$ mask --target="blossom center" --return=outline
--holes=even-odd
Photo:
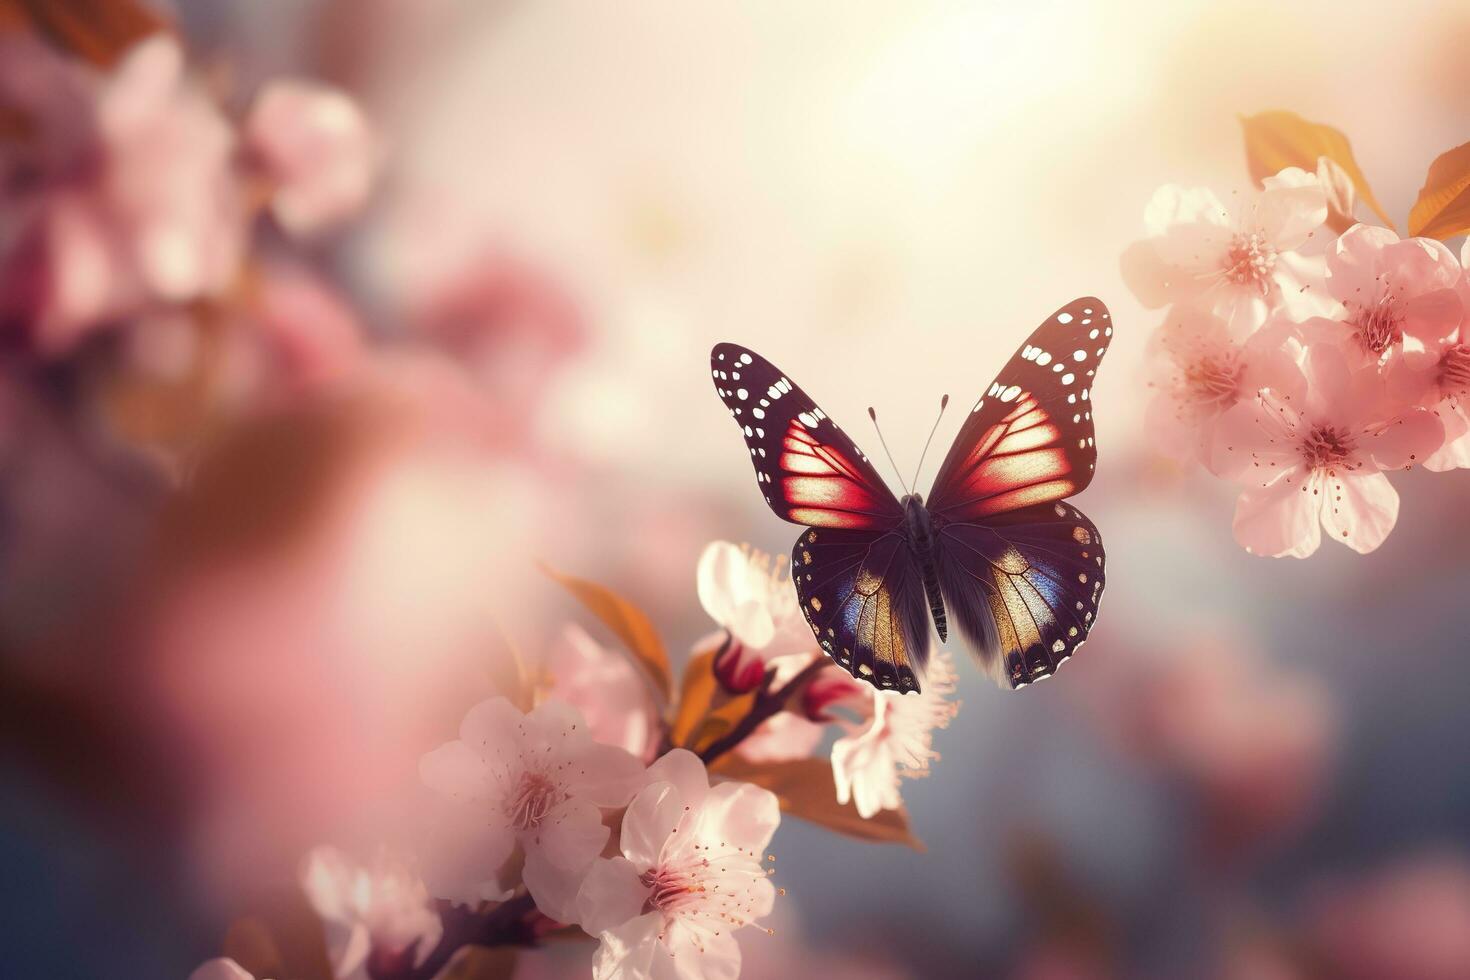
[[[1233,402],[1237,396],[1242,369],[1233,356],[1225,355],[1204,357],[1186,366],[1183,373],[1185,388],[1195,401],[1205,403]]]
[[[1450,393],[1463,395],[1470,392],[1470,345],[1455,344],[1446,348],[1441,356],[1440,367],[1440,385],[1443,390]]]
[[[506,813],[511,824],[516,830],[524,831],[536,828],[565,797],[559,786],[544,774],[539,772],[527,771],[507,800]]]
[[[686,847],[677,847],[666,853],[661,863],[640,876],[641,883],[649,889],[644,905],[644,913],[659,912],[668,917],[676,916],[690,925],[715,931],[747,924],[755,914],[754,884],[769,877],[771,870],[765,867],[758,852],[740,849],[724,843],[696,843]]]
[[[1373,304],[1349,304],[1350,310],[1349,322],[1355,329],[1355,335],[1365,350],[1376,355],[1381,355],[1390,347],[1402,339],[1402,316],[1398,313],[1390,295],[1386,294]]]
[[[1309,468],[1328,468],[1346,462],[1356,449],[1355,443],[1350,434],[1343,430],[1330,425],[1318,425],[1311,428],[1301,443],[1301,455]]]
[[[1256,233],[1233,235],[1222,263],[1222,270],[1226,280],[1236,285],[1252,288],[1264,295],[1270,291],[1272,277],[1278,254],[1278,249]]]

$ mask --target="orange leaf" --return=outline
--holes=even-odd
[[[884,810],[867,819],[860,816],[852,803],[840,804],[836,802],[835,785],[829,760],[813,758],[778,762],[751,763],[732,753],[721,757],[713,765],[714,772],[731,779],[753,783],[772,791],[778,797],[782,811],[854,838],[883,843],[901,843],[921,852],[925,850],[923,843],[911,833],[906,810]]]
[[[0,0],[0,27],[28,26],[49,43],[63,51],[104,67],[111,66],[131,47],[150,36],[170,29],[170,23],[148,5],[130,0]]]
[[[543,571],[567,589],[617,636],[639,666],[645,671],[662,703],[667,704],[673,693],[672,670],[662,644],[652,624],[644,613],[630,602],[601,585],[561,573],[543,565]]]
[[[223,953],[254,975],[261,977],[290,977],[302,980],[330,980],[334,975],[327,952],[321,921],[298,889],[282,889],[267,899],[261,913],[236,920],[229,928],[223,946]]]
[[[1244,134],[1248,168],[1252,179],[1259,182],[1285,168],[1295,166],[1313,174],[1317,171],[1319,158],[1326,156],[1343,168],[1351,179],[1359,196],[1390,229],[1395,227],[1377,200],[1354,158],[1347,138],[1337,129],[1321,124],[1310,122],[1291,112],[1277,110],[1241,118]]]
[[[670,733],[671,743],[677,746],[689,747],[697,729],[709,713],[720,687],[713,673],[714,651],[693,656],[687,664],[682,678],[679,702]]]
[[[1442,240],[1470,231],[1470,141],[1442,154],[1433,161],[1417,199],[1410,212],[1408,223],[1409,235],[1424,236]]]

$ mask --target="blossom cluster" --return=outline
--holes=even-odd
[[[537,665],[534,680],[513,694],[480,702],[464,716],[455,739],[423,755],[418,771],[432,799],[423,809],[410,853],[358,865],[328,846],[310,853],[302,869],[302,889],[327,928],[330,960],[338,978],[433,977],[462,945],[526,944],[557,930],[577,927],[600,942],[592,964],[594,977],[734,977],[740,972],[739,932],[769,916],[777,895],[768,848],[783,810],[833,825],[849,810],[860,821],[877,818],[871,839],[905,839],[889,827],[902,817],[901,779],[925,775],[934,759],[933,734],[954,716],[954,672],[947,655],[937,654],[924,694],[906,696],[858,684],[821,654],[801,616],[788,577],[769,557],[724,541],[707,546],[698,565],[697,596],[720,629],[694,649],[678,705],[646,694],[648,648],[624,652],[602,646],[575,626]],[[201,966],[195,980],[251,976],[228,956]],[[600,587],[594,611],[614,602],[624,616],[642,614]],[[827,760],[814,756],[829,728],[836,729]],[[794,777],[828,789],[789,785],[789,766],[807,764]],[[826,781],[811,777],[830,767]]]
[[[1149,430],[1159,449],[1241,487],[1234,518],[1235,538],[1246,550],[1258,555],[1306,557],[1318,550],[1323,533],[1362,554],[1379,548],[1397,521],[1400,498],[1386,474],[1418,464],[1436,472],[1470,465],[1470,326],[1469,251],[1457,256],[1443,242],[1427,237],[1402,238],[1390,228],[1354,222],[1355,184],[1337,162],[1322,156],[1314,172],[1291,166],[1263,179],[1261,192],[1227,206],[1209,189],[1164,186],[1144,211],[1148,237],[1128,248],[1121,259],[1124,279],[1144,306],[1166,311],[1151,340]]]
[[[404,296],[392,335],[369,329],[334,269],[354,220],[368,208],[386,152],[365,111],[349,93],[310,79],[270,79],[243,93],[201,70],[174,33],[163,29],[90,58],[28,31],[0,34],[0,326],[7,340],[0,368],[3,515],[28,534],[0,574],[10,593],[124,594],[129,565],[147,568],[156,592],[127,629],[148,660],[168,722],[221,738],[186,739],[220,778],[254,778],[267,740],[302,758],[331,721],[338,686],[306,675],[342,654],[357,673],[399,663],[394,647],[430,648],[483,637],[481,562],[450,568],[449,549],[415,560],[448,535],[469,542],[465,513],[483,509],[484,461],[521,457],[546,376],[580,338],[577,306],[527,266],[494,254]],[[768,849],[783,812],[860,839],[914,844],[899,787],[937,759],[932,734],[954,715],[952,664],[938,654],[925,695],[905,698],[857,683],[820,653],[784,568],[752,550],[716,541],[699,560],[692,587],[714,630],[692,648],[680,682],[647,615],[608,588],[552,573],[618,641],[608,646],[570,622],[538,657],[509,656],[493,693],[464,712],[456,739],[421,745],[416,774],[392,790],[409,826],[357,853],[349,846],[302,847],[297,891],[312,911],[332,977],[402,980],[439,976],[471,947],[524,947],[565,932],[596,940],[595,977],[734,977],[740,970],[739,933],[766,921],[777,896]],[[244,943],[233,929],[221,956],[198,968],[199,979],[316,974],[269,943]],[[117,570],[99,563],[85,589],[45,578],[77,546],[106,554],[88,532],[149,528],[159,512],[158,533],[131,534]],[[422,688],[395,692],[410,711],[430,712]],[[0,645],[25,626],[35,638],[50,624],[12,623],[0,629]],[[385,668],[383,691],[406,677]]]

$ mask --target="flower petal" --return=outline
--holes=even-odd
[[[1403,305],[1404,318],[1401,327],[1406,336],[1412,337],[1427,346],[1451,336],[1460,325],[1464,312],[1459,292],[1452,287],[1429,291],[1409,298]]]
[[[1304,244],[1309,236],[1326,221],[1328,210],[1325,190],[1314,180],[1291,187],[1279,184],[1265,190],[1254,203],[1252,225],[1257,233],[1281,251],[1293,250]]]
[[[1399,508],[1398,495],[1385,475],[1381,473],[1347,476],[1325,481],[1324,493],[1329,494],[1329,499],[1322,511],[1322,523],[1332,537],[1360,553],[1371,552],[1381,545],[1395,524]]]
[[[488,800],[498,795],[499,790],[487,777],[487,766],[482,756],[460,740],[445,744],[423,756],[419,763],[420,776],[425,785],[446,797],[463,802]]]
[[[714,933],[704,929],[697,930],[677,920],[669,925],[664,943],[669,955],[657,955],[652,964],[651,980],[736,980],[740,973],[741,955],[738,943],[727,929]]]
[[[233,959],[222,957],[207,961],[194,970],[190,975],[189,980],[255,980],[252,974],[242,968]]]
[[[587,865],[577,871],[557,866],[542,850],[528,848],[522,872],[522,880],[540,912],[552,919],[565,924],[576,924],[578,916],[577,897],[586,874]]]
[[[604,807],[621,807],[626,805],[640,788],[646,784],[645,770],[641,762],[626,750],[615,746],[598,743],[589,743],[572,759],[568,760],[564,784],[567,792],[576,797]]]
[[[743,850],[761,851],[768,845],[780,821],[779,800],[769,790],[746,783],[726,782],[711,789],[706,801],[704,819],[720,827],[718,837]]]
[[[1381,469],[1394,469],[1408,466],[1426,459],[1444,442],[1444,425],[1433,412],[1415,408],[1366,438],[1364,447],[1369,453],[1374,463]]]
[[[466,714],[460,725],[460,739],[487,759],[512,756],[516,754],[522,739],[524,715],[504,697],[496,697],[476,704]]]
[[[708,773],[702,760],[695,754],[685,749],[673,749],[654,762],[646,773],[650,782],[660,781],[672,783],[685,803],[696,808],[701,805],[709,789]]]
[[[748,556],[737,546],[727,541],[715,541],[707,545],[701,554],[696,567],[696,589],[699,600],[707,615],[722,626],[728,626],[733,617],[736,606],[748,596],[745,581],[747,576]]]
[[[1233,524],[1235,538],[1249,553],[1273,557],[1290,556],[1304,558],[1315,552],[1320,544],[1321,477],[1314,474],[1307,480],[1300,479],[1300,470],[1285,474],[1264,487],[1254,487],[1243,491],[1238,499]]]
[[[1274,473],[1285,472],[1298,464],[1290,434],[1295,421],[1293,416],[1281,414],[1290,412],[1264,397],[1254,397],[1240,401],[1222,414],[1214,426],[1210,459],[1206,462],[1210,470],[1222,478],[1236,482],[1261,484],[1269,481]]]
[[[564,801],[549,812],[535,830],[521,835],[528,857],[533,853],[541,852],[557,867],[581,873],[602,850],[610,834],[609,828],[603,824],[599,807],[582,800],[570,799]]]
[[[663,917],[657,913],[648,913],[629,920],[623,924],[599,933],[601,944],[594,958],[592,975],[595,980],[641,980],[652,976],[653,962],[659,946],[658,936],[663,926]]]
[[[624,856],[629,859],[640,872],[648,870],[656,864],[666,842],[680,824],[686,814],[686,805],[676,786],[667,782],[658,782],[642,790],[633,800],[625,812],[621,829],[620,848]]]
[[[577,909],[580,923],[585,931],[594,936],[634,919],[641,914],[651,889],[641,881],[639,872],[630,861],[622,857],[596,860],[588,871],[578,894]]]

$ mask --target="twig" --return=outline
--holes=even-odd
[[[509,945],[522,946],[536,945],[535,916],[539,915],[528,893],[508,900],[482,913],[446,903],[441,910],[443,933],[439,942],[421,964],[414,966],[412,952],[389,963],[378,962],[370,958],[366,971],[371,980],[431,980],[439,974],[459,949],[469,945],[492,947]]]
[[[774,677],[774,670],[768,670],[760,688],[755,702],[751,709],[732,730],[706,747],[699,755],[707,765],[736,746],[747,737],[761,724],[782,710],[791,696],[803,685],[828,665],[828,659],[820,655],[782,687],[773,692],[769,689]]]

